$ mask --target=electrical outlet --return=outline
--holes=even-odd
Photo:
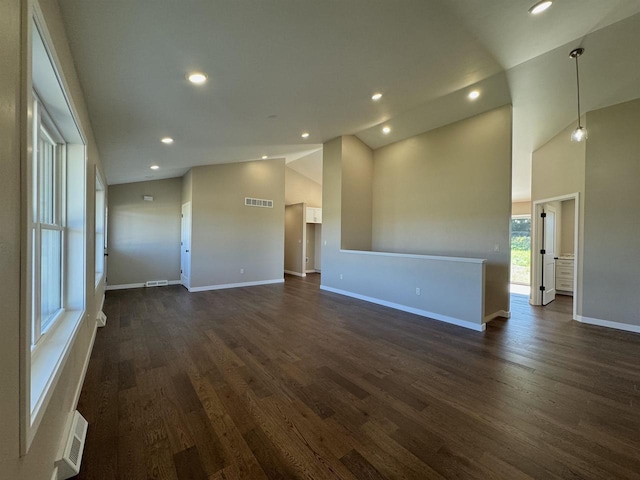
[[[342,272],[339,276],[340,280],[344,279],[343,278],[343,276]]]
[[[500,247],[498,243],[497,243],[495,244],[494,245],[494,252],[498,252],[500,251]]]
[[[245,273],[245,269],[244,268],[240,268],[240,274],[244,274]]]
[[[327,246],[327,242],[326,239],[323,243],[324,246]]]
[[[421,294],[421,289],[420,287],[416,287],[415,291],[416,295],[420,296]]]

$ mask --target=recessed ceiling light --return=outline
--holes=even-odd
[[[307,132],[303,132],[305,133],[302,133],[301,137],[304,139],[307,139],[308,138],[310,134]]]
[[[385,135],[390,133],[391,132],[391,128],[388,126],[384,126],[382,129],[383,134],[385,134]]]
[[[152,165],[151,164],[150,169],[154,170],[158,170],[160,167],[157,165]]]
[[[170,137],[165,137],[161,139],[161,142],[168,145],[173,143],[174,141],[174,139]]]
[[[264,160],[265,160],[269,157],[267,155],[263,155],[261,158]]]
[[[371,98],[373,101],[377,101],[381,99],[382,97],[382,93],[374,93]]]
[[[547,10],[553,4],[552,0],[542,0],[533,5],[529,10],[529,13],[533,15],[537,15]]]
[[[475,99],[479,98],[480,94],[480,92],[476,90],[473,90],[468,94],[468,98],[471,100],[475,100]]]
[[[197,72],[193,72],[188,75],[188,80],[192,83],[197,85],[201,85],[205,83],[207,80],[207,75],[203,73]]]

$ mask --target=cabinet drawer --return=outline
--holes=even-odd
[[[556,265],[559,267],[564,266],[573,268],[574,264],[574,260],[568,259],[559,259],[557,260],[556,261]]]
[[[556,279],[556,290],[567,291],[573,291],[573,280],[560,279]]]
[[[573,267],[559,266],[557,266],[556,271],[556,277],[566,279],[573,280]]]

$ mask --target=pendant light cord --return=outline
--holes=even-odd
[[[576,67],[577,90],[577,100],[578,120],[578,124],[579,128],[582,128],[581,121],[580,99],[580,86],[579,77],[578,60],[578,56],[580,55],[576,55],[575,59]]]

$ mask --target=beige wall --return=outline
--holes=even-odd
[[[191,288],[282,279],[284,262],[284,189],[284,159],[196,167],[192,169],[192,255]],[[274,208],[244,207],[244,197],[274,200]],[[244,268],[244,274],[239,273]]]
[[[373,216],[373,250],[380,251],[483,258],[487,259],[487,282],[486,311],[508,310],[509,301],[508,292],[510,251],[509,236],[511,205],[510,195],[511,181],[511,107],[504,107],[404,140],[374,151]]]
[[[372,250],[372,203],[373,175],[374,167],[372,150],[355,136],[344,136],[342,146],[342,197],[341,210],[342,214],[341,233],[341,244],[343,249],[364,250]]]
[[[574,254],[575,247],[574,244],[575,222],[575,200],[571,199],[571,200],[562,201],[561,204],[562,223],[561,228],[561,241],[560,254]]]
[[[294,205],[287,205],[285,208],[285,238],[284,269],[290,273],[304,274],[304,250],[306,229],[305,218],[305,203],[299,203]]]
[[[182,178],[167,179],[109,186],[108,256],[108,285],[121,285],[141,283],[151,280],[167,280],[171,281],[180,279],[180,257]],[[153,196],[152,202],[142,200],[145,195]]]
[[[584,237],[583,312],[584,317],[640,326],[640,138],[638,131],[640,124],[640,99],[587,113],[590,135],[588,140],[586,155]]]
[[[285,167],[285,204],[290,205],[298,203],[305,203],[311,207],[322,207],[322,189],[321,185],[296,171],[288,167]]]
[[[95,213],[95,168],[101,169],[98,154],[81,90],[74,68],[56,1],[44,0],[39,1],[46,29],[52,40],[60,72],[68,89],[72,105],[77,113],[80,127],[87,140],[86,201],[87,223],[86,248],[86,292],[85,305],[87,313],[80,326],[78,334],[69,354],[28,454],[20,458],[20,438],[19,434],[20,404],[19,390],[20,380],[19,360],[20,356],[20,306],[26,303],[25,290],[26,268],[20,263],[21,253],[25,251],[26,235],[20,231],[22,215],[26,213],[26,176],[20,177],[21,154],[24,162],[28,161],[26,147],[26,134],[21,139],[21,132],[26,132],[28,97],[31,91],[30,54],[26,44],[21,43],[21,38],[30,38],[32,2],[13,0],[0,1],[0,123],[0,220],[2,224],[0,231],[0,298],[3,331],[0,342],[0,475],[3,479],[30,480],[50,479],[68,414],[75,408],[75,397],[95,329],[95,315],[101,304],[104,288],[103,283],[95,287],[95,243],[94,239]]]
[[[316,226],[320,224],[308,223],[306,226],[306,261],[305,270],[310,271],[315,270],[316,266],[315,264],[316,256]]]
[[[531,215],[531,202],[527,201],[523,202],[513,202],[512,205],[512,214],[513,216],[518,215]]]

